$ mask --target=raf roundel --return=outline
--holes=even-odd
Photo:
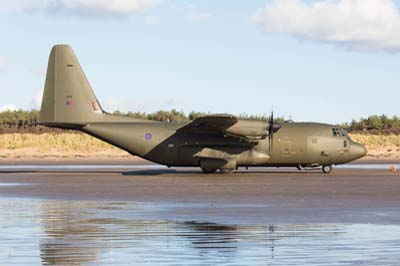
[[[145,140],[151,140],[153,136],[152,135],[151,133],[146,133],[144,136]]]

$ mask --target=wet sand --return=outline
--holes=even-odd
[[[399,244],[400,225],[353,224],[273,224],[269,223],[236,225],[234,219],[224,223],[191,220],[181,221],[146,218],[151,214],[155,214],[160,209],[159,205],[122,202],[85,201],[2,198],[0,202],[0,265],[45,265],[49,266],[72,265],[175,265],[290,265],[294,266],[313,265],[397,265],[400,259]]]
[[[219,174],[203,175],[198,168],[180,169],[170,169],[160,166],[141,162],[129,163],[122,161],[87,161],[83,160],[58,163],[28,161],[24,164],[0,165],[0,265],[213,265],[397,265],[400,258],[400,173],[391,173],[389,164],[378,168],[367,169],[357,165],[347,168],[336,169],[332,174],[326,175],[317,170],[299,172],[293,169],[268,169],[262,168],[223,175]]]
[[[154,214],[155,218],[191,220],[209,220],[210,216],[223,223],[232,218],[238,223],[262,223],[267,222],[290,223],[295,222],[310,223],[379,223],[388,224],[400,222],[400,172],[392,173],[389,168],[384,170],[364,169],[337,169],[331,174],[327,175],[317,171],[300,171],[289,169],[255,169],[247,171],[238,171],[233,174],[221,174],[203,175],[197,168],[181,169],[169,169],[153,165],[139,165],[135,168],[124,169],[124,165],[119,165],[114,169],[110,168],[96,170],[96,168],[72,170],[39,170],[12,168],[0,170],[0,196],[65,200],[125,201],[158,204],[166,207]]]

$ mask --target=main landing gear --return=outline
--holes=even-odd
[[[332,172],[333,169],[332,165],[325,165],[321,167],[323,168],[322,169],[323,173],[324,173],[328,174]]]
[[[218,172],[216,171],[218,170],[222,174],[227,174],[231,173],[236,169],[225,168],[221,169],[213,169],[205,168],[201,168],[203,173],[206,174],[210,174]]]
[[[217,172],[217,171],[222,174],[229,174],[233,172],[234,172],[235,169],[225,168],[218,169],[212,168],[201,168],[203,173],[206,174],[212,174]],[[326,174],[328,174],[332,172],[333,168],[333,166],[331,165],[323,165],[322,168],[322,172]],[[301,168],[303,167],[299,166],[296,168],[300,171],[303,169]]]
[[[202,168],[201,169],[204,174],[211,174],[216,172],[218,170],[216,169]]]

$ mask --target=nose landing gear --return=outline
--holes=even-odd
[[[333,169],[332,165],[326,165],[322,166],[322,169],[323,173],[327,174],[331,173]]]

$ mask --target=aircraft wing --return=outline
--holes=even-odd
[[[193,132],[193,130],[198,131],[198,130],[202,131],[206,131],[211,132],[209,131],[219,132],[223,133],[224,132],[229,128],[236,124],[238,120],[235,116],[226,114],[223,114],[219,115],[210,115],[201,117],[194,120],[190,123],[177,131],[180,132]]]
[[[220,133],[228,136],[242,139],[248,142],[255,143],[265,138],[268,134],[268,124],[266,121],[244,120],[238,120],[235,116],[227,114],[220,114],[216,115],[210,115],[198,118],[194,120],[190,123],[183,127],[177,130],[177,132],[182,133]]]

